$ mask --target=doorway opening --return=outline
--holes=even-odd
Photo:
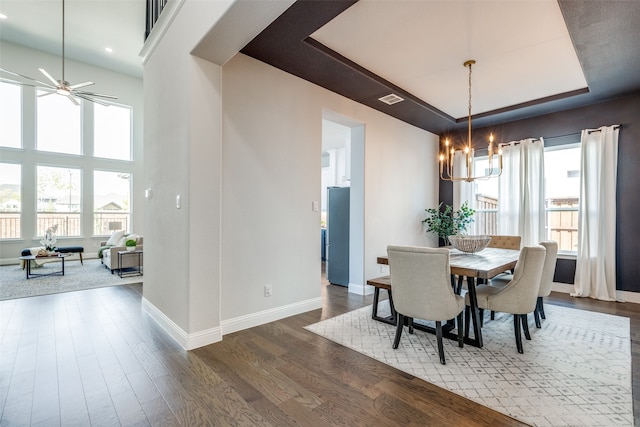
[[[364,279],[364,123],[328,110],[323,110],[322,126],[321,191],[321,241],[322,283],[348,287],[349,292],[364,295],[365,288]]]

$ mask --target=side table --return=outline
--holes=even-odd
[[[143,250],[134,250],[132,251],[118,251],[118,266],[120,267],[118,270],[118,274],[120,278],[131,276],[143,276],[142,265]],[[127,256],[137,256],[137,267],[128,267],[132,271],[123,272],[124,268],[122,268],[123,264],[123,258]]]

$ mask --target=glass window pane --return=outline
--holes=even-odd
[[[21,99],[21,90],[18,85],[0,82],[0,146],[14,148],[19,148],[22,146],[21,141],[21,130],[22,126],[21,117],[22,106]]]
[[[560,251],[577,252],[578,238],[578,210],[580,178],[580,146],[573,145],[559,149],[545,151],[545,195],[547,238],[558,242]]]
[[[0,163],[0,239],[4,239],[21,238],[21,165],[17,164]]]
[[[57,237],[64,236],[81,236],[81,173],[80,169],[38,166],[37,171],[37,227],[36,231],[38,236],[43,236],[46,230],[52,227],[56,228],[55,234]]]
[[[98,171],[94,171],[94,235],[108,235],[117,230],[131,231],[129,226],[130,222],[130,200],[131,176],[129,173]]]
[[[99,157],[124,160],[131,160],[131,109],[114,105],[107,107],[95,103],[94,108],[94,156]]]
[[[38,90],[37,103],[37,150],[71,154],[81,154],[81,107],[75,105],[66,97],[57,94]]]

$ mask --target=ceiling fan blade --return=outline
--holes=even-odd
[[[47,71],[42,68],[39,68],[39,71],[43,74],[57,87],[59,84]]]
[[[85,82],[69,86],[70,89],[77,89],[82,87],[89,86],[94,84],[94,82],[88,81],[86,82]]]
[[[37,97],[42,97],[54,94],[56,94],[56,92],[54,91],[45,91],[45,93],[40,93],[42,94],[37,95]]]
[[[30,77],[4,69],[0,68],[0,72],[1,72],[26,79],[35,82],[40,85],[43,86],[47,87],[51,87],[50,83],[45,83]],[[21,82],[17,80],[11,80],[7,78],[1,78],[8,81],[18,82],[17,83],[29,86],[37,86],[27,83]]]
[[[101,100],[100,100],[83,95],[79,94],[77,94],[78,97],[86,100],[92,102],[99,104],[103,106],[108,107],[111,105],[106,103]]]
[[[79,96],[79,95],[83,95],[87,96],[96,97],[94,96],[112,99],[119,99],[115,96],[114,96],[103,94],[95,93],[91,92],[79,91],[74,90],[73,92]]]
[[[78,106],[80,105],[78,101],[72,96],[70,95],[66,95],[69,100],[75,105]]]

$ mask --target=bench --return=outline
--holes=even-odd
[[[60,253],[78,253],[82,266],[83,264],[83,256],[84,248],[81,246],[70,246],[66,247],[59,247],[55,250]],[[27,256],[32,255],[31,250],[30,248],[26,248],[21,251],[21,256]],[[24,264],[23,267],[24,269]]]
[[[397,321],[397,314],[393,302],[391,288],[391,279],[389,275],[367,280],[367,285],[374,286],[374,297],[372,315],[372,319],[380,321],[392,325],[396,325]],[[385,317],[378,316],[379,295],[382,288],[387,291],[391,314],[389,316]]]

